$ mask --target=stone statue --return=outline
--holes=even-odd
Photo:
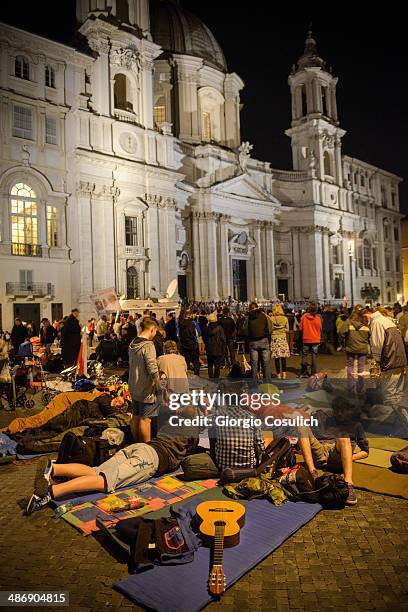
[[[253,144],[252,146],[248,141],[246,141],[242,143],[238,149],[238,157],[239,165],[242,171],[242,172],[246,172],[246,168],[250,158],[250,153],[253,148]]]

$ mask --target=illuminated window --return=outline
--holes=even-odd
[[[12,132],[13,136],[33,140],[33,126],[32,109],[27,107],[17,106],[13,106],[13,127]]]
[[[46,117],[46,143],[56,145],[57,143],[57,123],[56,118],[52,117]]]
[[[162,123],[166,121],[166,113],[165,100],[163,96],[161,96],[157,101],[155,106],[154,107],[154,120],[156,125],[160,125]]]
[[[202,140],[206,142],[212,141],[211,140],[211,115],[210,113],[206,111],[202,113]]]
[[[16,183],[11,190],[11,209],[12,241],[12,254],[19,255],[38,255],[38,205],[35,192],[27,184],[21,183]]]
[[[134,299],[138,298],[140,293],[138,272],[134,266],[132,266],[127,269],[126,275],[127,279],[127,299]]]
[[[22,56],[17,56],[15,59],[15,71],[14,73],[16,77],[26,80],[29,80],[29,64],[27,60]]]
[[[58,211],[57,207],[53,206],[47,206],[47,242],[49,246],[58,246]]]
[[[55,72],[52,66],[48,65],[45,68],[45,85],[48,87],[55,88]]]

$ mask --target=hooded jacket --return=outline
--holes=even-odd
[[[225,352],[226,344],[226,340],[225,333],[223,328],[218,321],[216,322],[210,322],[204,331],[203,335],[206,351],[207,356],[212,357],[223,356]]]
[[[319,344],[321,340],[322,320],[317,314],[305,313],[301,319],[299,328],[302,334],[302,342],[305,344]]]
[[[249,342],[268,338],[272,330],[272,324],[269,317],[262,311],[258,308],[257,308],[250,311],[244,325],[243,330],[247,337]]]
[[[345,349],[347,353],[366,355],[369,351],[369,342],[370,334],[369,327],[357,319],[350,317],[340,326],[339,333],[340,336],[345,339]]]
[[[181,349],[185,351],[194,351],[198,349],[198,345],[197,332],[196,327],[192,319],[182,318],[184,319],[179,319],[179,337]]]
[[[131,343],[129,347],[129,389],[132,399],[139,402],[152,403],[155,401],[155,384],[158,377],[158,370],[155,347],[153,342],[142,337],[137,337]]]

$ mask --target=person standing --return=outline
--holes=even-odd
[[[226,340],[226,349],[225,353],[227,364],[228,366],[232,366],[236,361],[235,339],[237,332],[237,328],[235,322],[231,316],[230,311],[228,307],[224,307],[221,317],[219,317],[219,322],[223,329],[225,334]]]
[[[89,320],[87,324],[88,338],[88,342],[90,347],[94,346],[93,345],[93,340],[95,332],[95,319],[93,318]]]
[[[65,368],[76,364],[81,344],[81,327],[79,321],[79,317],[80,313],[78,309],[74,308],[66,319],[61,331],[61,337],[62,357]]]
[[[153,340],[157,330],[157,323],[151,319],[143,318],[140,334],[129,345],[129,389],[132,399],[132,407],[133,415],[130,427],[135,441],[146,443],[152,439],[152,419],[156,419],[153,425],[156,424],[158,413],[156,398],[156,389],[159,384],[159,372],[156,357],[156,352]]]
[[[28,332],[27,328],[23,324],[22,320],[19,318],[15,318],[14,324],[11,333],[11,343],[13,347],[14,353],[16,355],[20,346],[28,337]]]
[[[271,382],[271,373],[270,352],[269,339],[272,328],[272,324],[269,317],[258,306],[257,302],[251,302],[249,306],[249,312],[244,324],[243,330],[247,338],[248,342],[250,355],[251,375],[254,380],[258,380],[258,367],[260,359],[264,377],[266,382]]]
[[[103,315],[98,321],[97,320],[95,332],[96,331],[97,338],[99,342],[103,339],[106,333],[108,333],[108,324],[106,315]]]
[[[198,336],[196,326],[193,322],[191,312],[187,311],[188,312],[181,312],[179,319],[179,337],[181,353],[184,357],[189,368],[192,363],[194,374],[199,376],[200,370],[199,352],[198,341]]]
[[[283,308],[280,304],[276,304],[273,309],[270,319],[272,323],[271,340],[271,357],[275,359],[275,365],[278,378],[286,379],[286,359],[291,356],[287,339],[287,333],[289,330],[289,324],[288,319],[284,314]]]
[[[213,312],[208,317],[208,324],[205,330],[203,338],[207,355],[208,373],[209,378],[219,378],[220,376],[221,368],[224,358],[226,346],[226,339],[223,327],[218,320],[217,313]]]
[[[165,324],[165,334],[166,340],[176,342],[178,341],[177,328],[177,326],[175,318],[175,314],[172,312],[168,314],[167,320]]]
[[[320,317],[317,313],[317,304],[311,303],[308,308],[307,312],[302,316],[299,328],[302,335],[301,364],[301,377],[308,377],[307,357],[310,352],[312,356],[311,374],[317,373],[317,356],[319,345],[321,341],[322,321]]]
[[[363,385],[362,373],[365,368],[367,355],[369,352],[370,331],[362,313],[361,309],[354,309],[352,315],[340,327],[339,334],[344,343],[346,354],[346,362],[348,385],[350,390],[355,390],[355,377],[354,373],[355,367],[355,363],[357,360],[357,373],[358,377],[357,386],[357,391],[361,390]]]
[[[40,334],[40,342],[43,347],[45,347],[45,354],[47,358],[51,352],[51,346],[55,339],[57,333],[53,326],[51,326],[50,322],[46,317],[41,321]]]
[[[158,357],[157,362],[161,379],[165,377],[168,394],[171,392],[180,394],[189,392],[189,384],[187,374],[187,365],[183,356],[179,354],[176,342],[167,339],[164,345],[164,355]]]

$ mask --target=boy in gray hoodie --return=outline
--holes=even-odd
[[[156,359],[156,350],[152,340],[157,330],[157,323],[153,319],[145,318],[141,323],[141,332],[131,343],[129,347],[129,389],[132,399],[133,417],[131,423],[132,435],[137,442],[149,442],[152,436],[151,419],[157,416],[156,389],[159,384],[159,372]]]

